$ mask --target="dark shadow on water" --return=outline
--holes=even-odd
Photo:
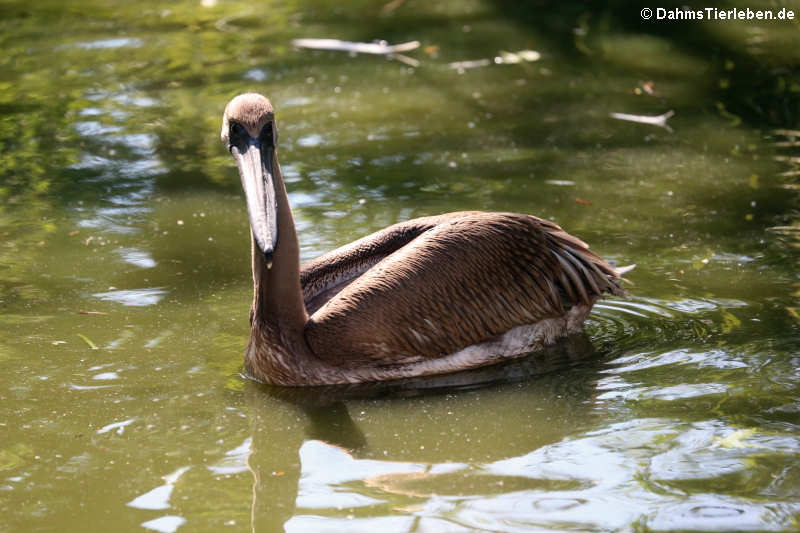
[[[576,44],[576,28],[583,27],[589,44],[598,35],[609,34],[657,36],[682,53],[710,63],[710,69],[704,76],[707,99],[697,101],[700,106],[709,105],[716,100],[721,101],[727,109],[755,128],[772,127],[795,127],[800,119],[800,93],[790,87],[800,79],[800,69],[797,64],[782,64],[782,60],[760,51],[756,40],[731,38],[737,34],[718,31],[713,22],[684,20],[676,22],[643,20],[640,13],[643,7],[655,8],[653,4],[622,1],[594,2],[568,1],[559,3],[557,7],[544,1],[516,2],[509,0],[492,0],[496,12],[545,36],[552,45],[568,56],[578,60],[582,57],[588,68],[599,63],[603,68],[614,69],[614,64],[604,64],[602,50],[596,50],[594,55],[580,52]],[[686,8],[687,3],[678,1],[664,1],[657,5],[669,11]],[[659,76],[657,71],[645,72],[629,72],[629,74]],[[716,24],[749,24],[744,22],[720,21]],[[727,85],[718,83],[721,78],[728,79]],[[718,6],[722,11],[734,6]]]
[[[366,446],[367,442],[363,433],[350,415],[346,404],[342,401],[335,401],[317,406],[303,406],[302,411],[309,420],[305,431],[308,439],[319,440],[335,445],[348,450],[358,450]]]

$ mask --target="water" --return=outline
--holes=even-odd
[[[0,401],[0,531],[456,531],[795,531],[800,517],[799,295],[796,186],[800,106],[798,26],[787,22],[642,23],[638,7],[561,3],[558,7],[485,0],[464,2],[347,2],[252,3],[205,1],[174,3],[7,1],[0,4]],[[251,289],[247,219],[236,169],[218,139],[221,112],[229,97],[251,88],[269,95],[278,109],[279,150],[306,260],[401,219],[463,209],[521,211],[553,219],[619,264],[637,263],[629,300],[609,299],[595,306],[584,337],[521,361],[469,374],[364,387],[289,391],[259,386],[240,377]],[[422,42],[418,68],[382,58],[291,49],[290,39],[306,37]],[[673,110],[670,129],[611,119],[610,113],[658,115]],[[492,58],[521,50],[537,50],[539,61],[496,65]],[[490,64],[460,71],[448,63],[482,59]]]

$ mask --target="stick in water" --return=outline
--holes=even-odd
[[[300,48],[339,51],[344,51],[352,53],[362,53],[378,55],[384,55],[390,58],[398,60],[411,66],[418,66],[420,61],[403,55],[399,52],[405,52],[413,50],[420,46],[420,41],[412,41],[395,45],[390,45],[385,41],[381,41],[373,43],[368,43],[344,41],[336,39],[317,39],[309,38],[307,39],[296,39],[292,41],[293,45]]]
[[[675,114],[673,110],[671,110],[663,114],[656,116],[638,115],[619,113],[610,113],[610,117],[616,119],[639,123],[652,125],[665,128],[670,132],[672,132],[672,128],[667,124],[667,120]]]

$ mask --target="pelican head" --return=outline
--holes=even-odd
[[[264,255],[267,265],[271,265],[272,257],[278,242],[277,209],[274,179],[277,166],[275,151],[275,144],[277,137],[273,108],[269,100],[260,94],[248,93],[234,97],[225,108],[222,125],[221,139],[235,159],[240,175],[243,188],[245,192],[250,225],[255,244]]]

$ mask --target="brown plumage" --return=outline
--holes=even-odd
[[[274,146],[277,133],[271,105],[262,95],[244,94],[229,102],[223,120],[222,138],[237,161],[247,196],[253,239],[254,302],[251,311],[251,334],[244,362],[249,375],[261,381],[286,385],[306,385],[374,381],[449,372],[488,364],[536,350],[580,329],[593,303],[605,293],[624,295],[618,281],[625,269],[615,269],[588,249],[587,245],[553,223],[529,215],[510,213],[460,212],[400,222],[322,256],[300,267],[297,237]]]

